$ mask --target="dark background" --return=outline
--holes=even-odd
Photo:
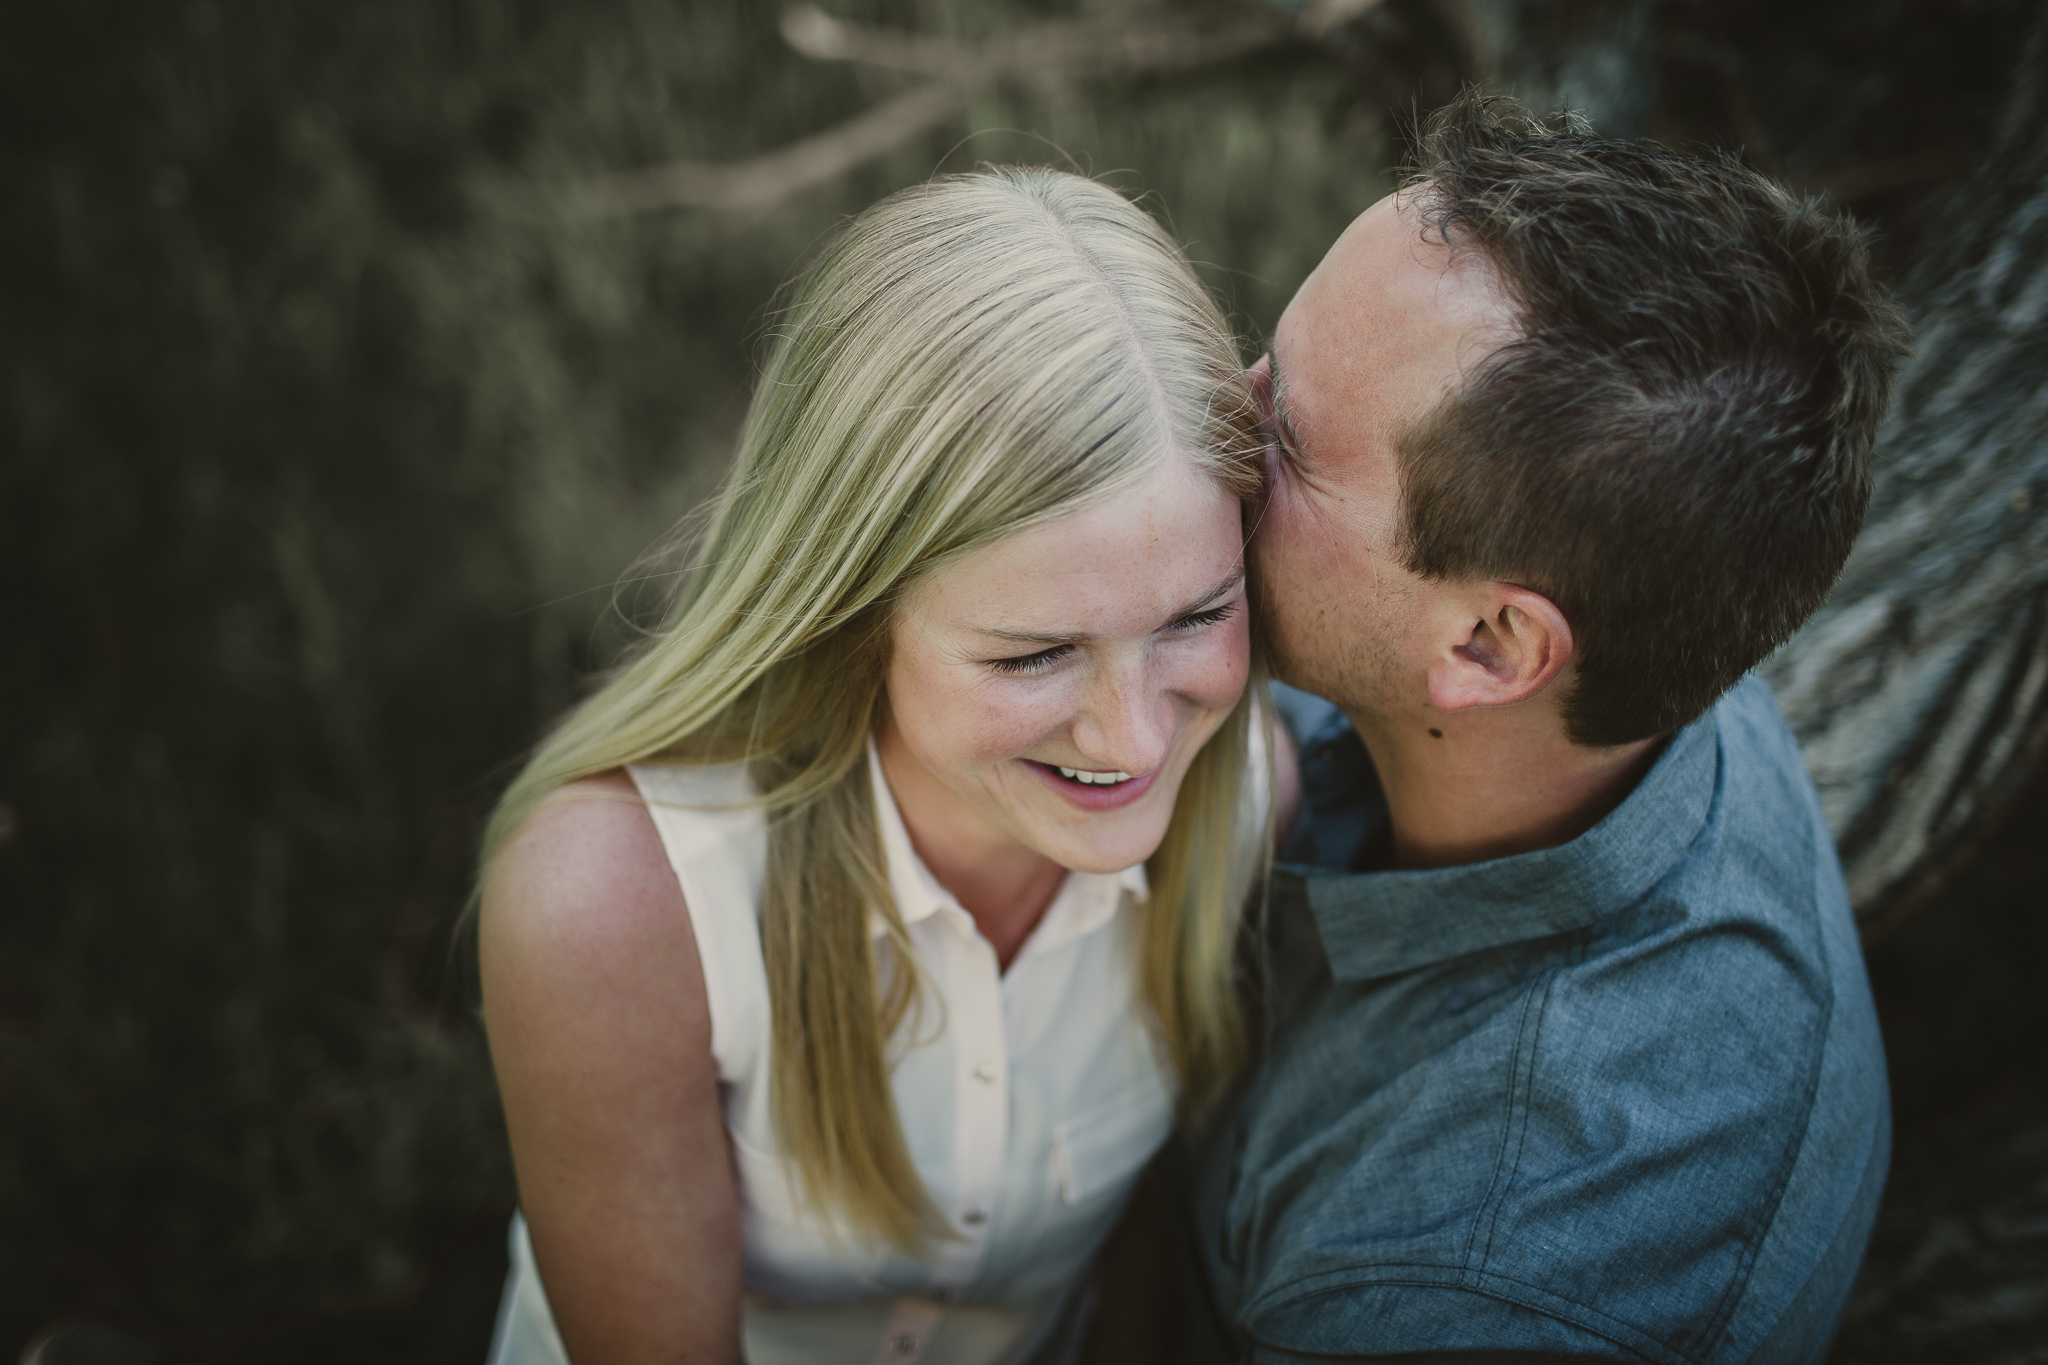
[[[1316,39],[1297,32],[1182,71],[1018,69],[976,94],[963,115],[762,206],[592,213],[578,192],[605,175],[676,160],[743,161],[840,123],[901,88],[900,77],[792,52],[770,6],[735,0],[200,0],[0,7],[0,907],[0,1358],[59,1318],[112,1322],[191,1360],[480,1361],[514,1192],[464,954],[454,937],[480,821],[520,750],[621,641],[638,604],[633,560],[716,482],[750,385],[752,355],[773,289],[830,225],[896,186],[983,160],[1053,161],[1144,193],[1196,256],[1252,346],[1341,226],[1390,187],[1404,123],[1486,67],[1453,2],[1390,0]],[[1889,1197],[1837,1359],[2048,1361],[2048,1104],[2042,1082],[2046,790],[2035,789],[1955,883],[1870,948],[1895,1084],[1899,1145]],[[1725,146],[1870,220],[1894,275],[1931,249],[2001,105],[2031,6],[2014,0],[1666,0],[1640,40],[1652,79],[1615,83],[1610,118],[1671,141]],[[1187,5],[835,0],[833,14],[977,43],[1062,18],[1154,26],[1195,13]],[[1522,9],[1562,32],[1599,7],[1560,1]]]

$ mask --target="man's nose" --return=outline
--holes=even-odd
[[[1074,727],[1074,740],[1082,755],[1105,770],[1113,769],[1139,775],[1152,771],[1164,761],[1174,734],[1174,709],[1165,689],[1153,682],[1143,657],[1119,660],[1098,670]]]

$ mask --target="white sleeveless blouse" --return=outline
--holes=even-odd
[[[1006,973],[969,916],[918,860],[873,750],[869,768],[890,883],[925,980],[926,1000],[891,1043],[892,1087],[910,1154],[927,1190],[960,1235],[922,1264],[823,1220],[794,1196],[793,1166],[779,1155],[771,1114],[770,1006],[758,925],[766,865],[766,821],[744,767],[635,766],[629,770],[650,810],[684,894],[703,965],[728,1135],[737,1173],[745,1252],[744,1346],[751,1365],[988,1364],[1071,1360],[1085,1273],[1141,1170],[1173,1125],[1171,1085],[1137,1000],[1132,902],[1147,895],[1142,866],[1109,876],[1071,872]],[[512,1264],[491,1357],[493,1365],[561,1365],[565,1360],[521,1221],[514,1219]]]

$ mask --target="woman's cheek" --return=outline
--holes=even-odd
[[[1023,755],[1055,733],[1072,710],[1066,699],[1068,688],[1040,680],[1036,686],[1005,679],[983,690],[973,705],[962,708],[962,715],[973,715],[972,749],[986,762],[1000,762]]]
[[[1241,614],[1203,639],[1181,691],[1206,709],[1225,712],[1235,705],[1248,681],[1251,649],[1248,624]]]

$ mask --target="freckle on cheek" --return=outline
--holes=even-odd
[[[1032,747],[1042,739],[1048,727],[1038,718],[1013,705],[984,712],[974,728],[974,746],[985,760],[1005,759]]]

